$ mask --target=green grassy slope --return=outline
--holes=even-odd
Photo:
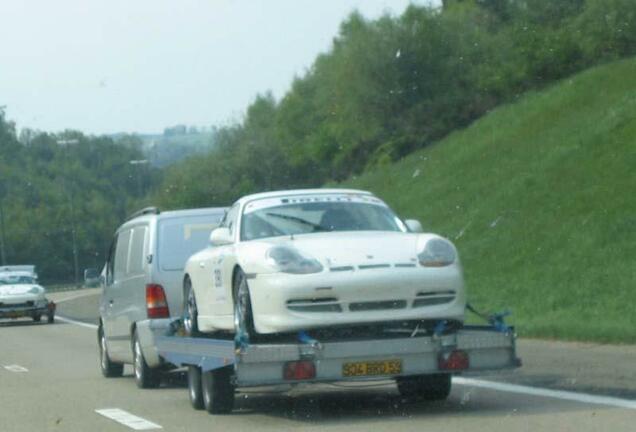
[[[470,299],[476,306],[489,309],[511,308],[520,335],[614,342],[636,342],[636,60],[629,60],[594,68],[543,91],[524,95],[517,103],[499,108],[465,130],[455,133],[438,143],[390,166],[380,167],[350,181],[345,185],[371,190],[391,204],[404,217],[420,218],[426,229],[446,236],[457,244],[462,258]]]

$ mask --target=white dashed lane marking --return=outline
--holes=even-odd
[[[3,368],[11,372],[19,373],[23,373],[28,372],[28,369],[19,365],[13,364],[15,365],[7,365]]]
[[[108,409],[99,409],[94,411],[103,416],[135,430],[145,430],[162,429],[162,426],[127,412],[121,409],[113,408]]]

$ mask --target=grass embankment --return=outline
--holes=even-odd
[[[470,301],[478,307],[492,309],[512,308],[514,322],[522,336],[613,342],[636,343],[636,61],[632,59],[595,68],[563,81],[543,91],[526,94],[516,103],[499,108],[467,128],[394,164],[377,168],[349,181],[346,185],[371,190],[383,198],[403,216],[421,219],[426,229],[445,235],[457,244],[463,261]]]

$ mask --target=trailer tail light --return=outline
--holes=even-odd
[[[315,378],[316,374],[316,370],[314,362],[310,361],[293,361],[285,363],[283,370],[283,376],[285,380],[306,380]]]
[[[146,296],[147,314],[148,318],[169,318],[170,316],[167,300],[163,287],[157,284],[146,284]]]
[[[447,353],[441,353],[438,358],[438,366],[440,370],[463,370],[468,369],[470,365],[468,353],[465,351],[459,350],[455,350]]]

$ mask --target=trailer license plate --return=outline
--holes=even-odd
[[[345,377],[372,376],[387,375],[394,375],[402,373],[402,360],[383,360],[381,361],[374,361],[354,362],[344,363],[342,367],[342,375]]]

